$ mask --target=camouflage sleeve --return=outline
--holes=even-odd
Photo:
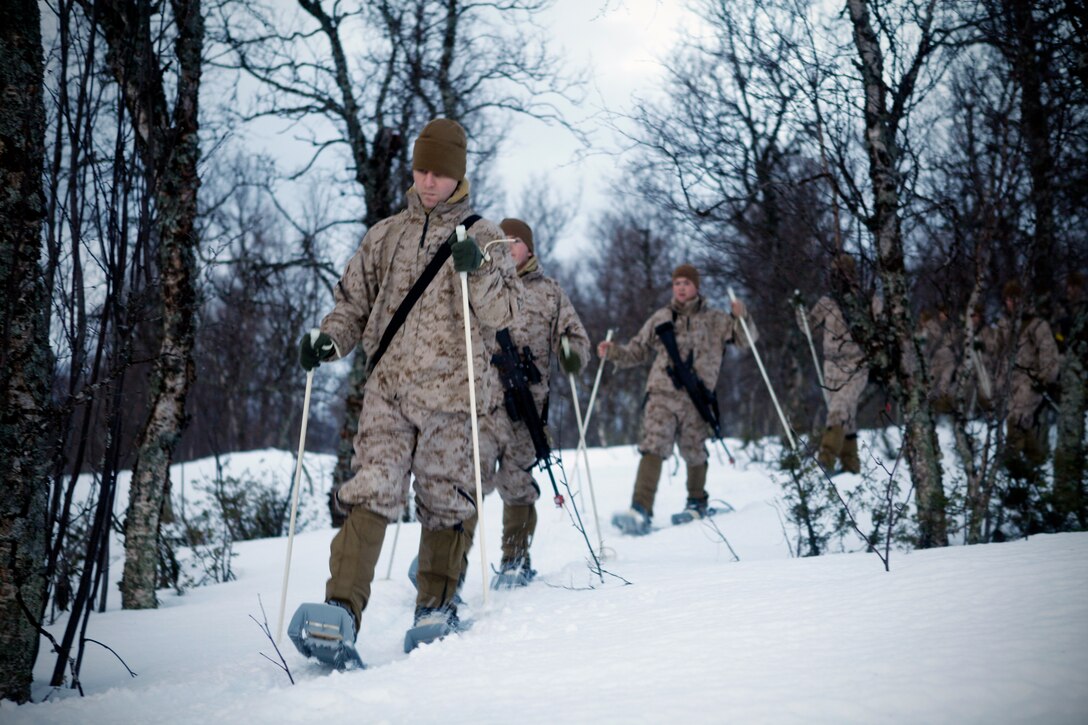
[[[520,292],[520,285],[507,244],[498,243],[485,250],[490,258],[476,271],[468,275],[469,297],[471,308],[482,325],[499,331],[511,325],[514,318],[515,302]],[[489,243],[504,236],[499,227],[491,222],[482,221],[473,227],[472,232],[483,251]]]
[[[552,342],[554,349],[558,355],[561,344],[560,340],[563,335],[567,336],[571,351],[579,357],[584,368],[589,359],[591,345],[587,332],[570,300],[557,283],[555,287],[558,294],[558,308],[555,329],[555,338]]]
[[[342,276],[334,288],[334,309],[321,321],[320,329],[332,338],[339,357],[347,355],[360,341],[369,318],[373,302],[376,296],[376,281],[375,272],[368,263],[367,252],[373,242],[372,234],[377,234],[377,226],[368,231],[359,248],[349,262]]]
[[[654,313],[646,322],[637,334],[625,345],[613,345],[608,353],[608,360],[612,361],[616,366],[621,368],[634,366],[651,362],[656,353],[654,345],[656,337],[654,332],[657,322],[658,314]]]
[[[1036,326],[1035,334],[1038,357],[1039,372],[1041,380],[1048,384],[1054,383],[1058,378],[1060,367],[1060,355],[1050,325],[1041,319],[1040,324]]]

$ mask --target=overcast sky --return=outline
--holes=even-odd
[[[662,74],[660,65],[684,25],[686,3],[673,0],[556,0],[550,22],[552,51],[566,58],[571,67],[589,69],[591,84],[586,102],[571,111],[572,121],[592,137],[592,153],[579,159],[579,145],[567,131],[528,119],[517,123],[499,167],[507,184],[510,202],[519,200],[528,173],[546,173],[573,198],[579,199],[579,217],[568,231],[568,237],[557,244],[558,255],[569,258],[588,243],[589,226],[595,215],[609,203],[611,185],[624,182],[616,173],[622,161],[614,155],[621,145],[608,129],[605,118],[610,114],[630,112],[633,96],[655,93]]]

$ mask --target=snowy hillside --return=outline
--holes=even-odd
[[[736,470],[713,459],[707,485],[712,497],[728,500],[737,511],[713,518],[721,533],[705,523],[663,528],[642,539],[622,538],[607,526],[612,511],[627,507],[638,456],[631,447],[591,451],[594,485],[612,576],[602,584],[587,570],[585,541],[543,496],[533,562],[541,577],[525,590],[491,593],[483,607],[478,551],[473,551],[463,614],[476,620],[471,631],[405,656],[402,636],[411,623],[414,592],[405,574],[419,541],[418,523],[389,528],[358,644],[368,670],[331,674],[301,658],[284,638],[283,650],[297,685],[259,653],[275,654],[250,615],[260,618],[259,596],[275,629],[287,542],[274,538],[237,544],[233,569],[238,580],[176,593],[162,591],[160,610],[121,611],[114,587],[109,612],[91,616],[88,636],[113,648],[138,676],[132,678],[108,650],[89,644],[82,672],[86,697],[47,686],[54,659],[44,641],[31,706],[0,705],[3,723],[562,722],[1082,723],[1088,720],[1088,533],[1042,536],[1012,543],[892,554],[890,573],[873,554],[849,553],[810,559],[791,558],[781,517],[780,492],[768,469],[735,443]],[[331,531],[322,517],[329,459],[315,455],[306,461],[316,485],[307,489],[303,532],[295,540],[287,608],[322,599]],[[261,470],[290,481],[291,454],[263,451],[224,459],[224,471]],[[684,505],[683,467],[675,477],[664,475],[656,506],[659,525]],[[497,560],[502,503],[494,495],[484,502],[488,560]],[[199,465],[189,463],[174,482],[205,474]],[[581,507],[595,543],[594,516],[586,498]],[[114,547],[111,573],[121,571],[120,546]]]

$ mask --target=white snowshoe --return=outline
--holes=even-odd
[[[726,503],[721,507],[709,507],[705,501],[695,501],[689,500],[684,510],[671,516],[671,524],[676,525],[686,524],[696,520],[710,517],[720,513],[726,513],[734,510],[732,506]]]
[[[455,607],[430,608],[416,607],[414,626],[406,632],[404,644],[404,653],[409,653],[422,644],[428,644],[442,639],[451,634],[455,634],[466,630],[471,626],[471,622],[461,622],[457,616]]]
[[[632,508],[626,511],[616,513],[612,518],[612,525],[618,528],[624,535],[639,536],[646,535],[652,530],[651,521],[651,517],[636,504]]]
[[[490,583],[490,589],[497,590],[513,589],[527,586],[534,578],[537,572],[530,567],[528,560],[522,561],[504,562],[499,572],[494,575]]]
[[[353,616],[348,610],[335,604],[323,603],[304,603],[295,611],[288,628],[288,635],[300,653],[340,670],[365,667],[355,647],[356,635]]]

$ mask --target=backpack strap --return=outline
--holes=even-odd
[[[414,306],[435,277],[443,264],[451,255],[451,246],[456,237],[456,230],[445,240],[419,277],[405,296],[384,330],[377,350],[371,358],[368,365],[368,373],[374,370]],[[482,218],[474,213],[462,221],[459,226],[463,226],[468,229]]]

